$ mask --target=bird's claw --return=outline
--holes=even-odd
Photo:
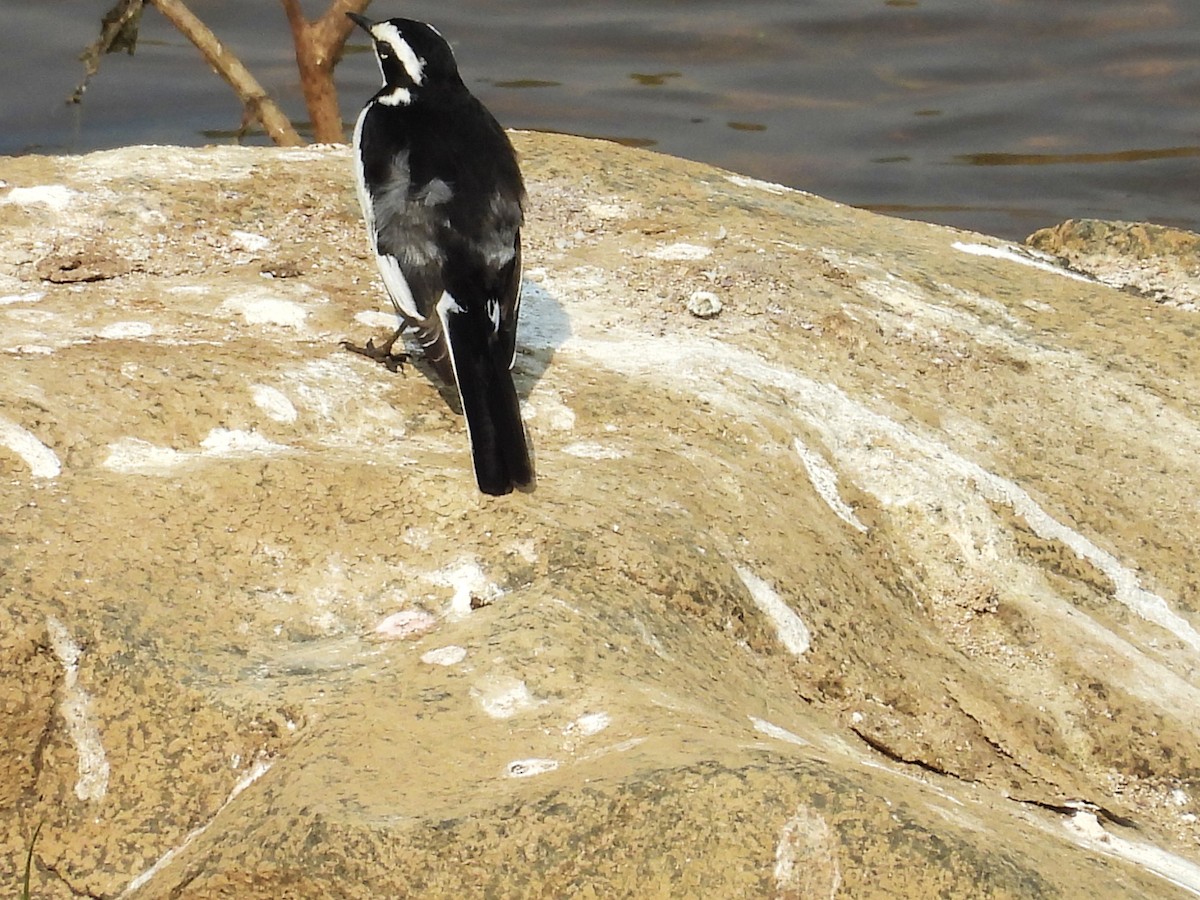
[[[394,373],[402,370],[404,363],[409,362],[409,354],[405,352],[396,353],[392,351],[392,341],[387,342],[382,346],[376,347],[372,338],[367,341],[366,346],[359,346],[347,340],[340,341],[340,345],[347,350],[366,357],[384,365],[389,371]]]

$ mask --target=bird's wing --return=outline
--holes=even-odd
[[[449,196],[449,187],[442,182],[414,185],[410,147],[405,143],[385,157],[363,154],[360,160],[363,210],[378,268],[390,298],[397,312],[414,331],[429,360],[447,383],[453,383],[454,377],[436,307],[443,293],[442,278],[445,256],[439,233],[445,218],[444,204]],[[369,134],[373,122],[368,119],[365,128]]]

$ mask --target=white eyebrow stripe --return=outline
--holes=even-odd
[[[400,34],[395,26],[387,22],[383,22],[375,25],[370,32],[375,39],[388,45],[394,51],[404,67],[414,85],[421,85],[423,77],[424,60],[417,56],[410,45]]]

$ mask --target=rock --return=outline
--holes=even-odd
[[[694,316],[704,319],[713,318],[721,313],[722,305],[720,299],[711,291],[698,290],[692,293],[686,304],[688,311]]]
[[[1191,314],[1106,288],[997,240],[870,214],[727,172],[601,142],[547,135],[517,135],[531,194],[517,370],[540,477],[534,494],[488,499],[474,490],[463,423],[421,361],[395,375],[338,347],[388,332],[392,319],[363,242],[346,149],[129,148],[74,157],[0,160],[0,358],[5,398],[0,413],[0,726],[0,846],[8,873],[19,872],[36,825],[34,897],[749,896],[1172,897],[1200,890],[1200,757],[1197,352]],[[38,264],[56,248],[124,261],[100,280],[56,281]],[[677,301],[701,290],[721,293],[722,316],[701,322]]]
[[[1056,257],[1075,270],[1086,273],[1107,285],[1131,290],[1162,304],[1192,311],[1200,308],[1200,235],[1179,229],[1147,223],[1111,222],[1085,219],[1067,221],[1051,228],[1041,229],[1025,239],[1028,246]]]

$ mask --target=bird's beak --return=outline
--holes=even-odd
[[[356,13],[348,12],[345,14],[357,25],[369,33],[370,33],[375,23],[366,17]]]

